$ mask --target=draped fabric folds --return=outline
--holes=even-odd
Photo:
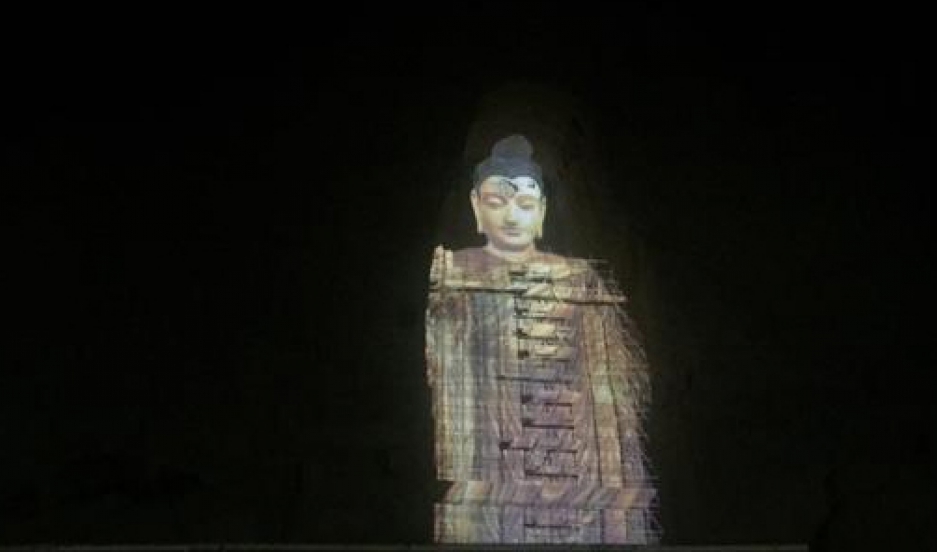
[[[436,541],[441,542],[488,543],[615,543],[646,544],[658,542],[654,514],[656,494],[644,452],[642,426],[649,395],[647,364],[623,307],[624,298],[610,278],[595,267],[595,263],[540,253],[523,263],[509,263],[480,248],[453,252],[437,247],[430,275],[430,293],[426,317],[426,378],[432,390],[437,479],[452,483],[445,497],[436,506]]]

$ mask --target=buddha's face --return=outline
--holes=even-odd
[[[546,210],[546,203],[540,185],[535,179],[525,176],[510,178],[499,176],[491,176],[484,180],[471,194],[471,203],[480,229],[487,236],[489,245],[497,249],[509,252],[525,251],[533,247],[534,241],[540,234]]]

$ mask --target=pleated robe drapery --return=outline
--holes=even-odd
[[[479,248],[450,252],[440,247],[434,252],[426,326],[427,380],[432,390],[437,478],[452,483],[445,497],[436,506],[436,538],[438,542],[533,543],[655,543],[652,511],[655,496],[643,452],[641,423],[648,397],[647,363],[621,309],[622,300],[586,261],[541,253],[522,264],[509,263]]]

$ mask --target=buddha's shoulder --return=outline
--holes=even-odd
[[[586,265],[586,260],[573,257],[569,257],[547,252],[540,252],[537,257],[531,260],[531,264],[536,263],[551,266],[577,267]]]
[[[486,253],[482,247],[472,247],[460,249],[451,250],[453,265],[462,267],[473,266],[489,261],[490,254]]]
[[[535,267],[557,271],[572,270],[576,272],[589,270],[589,263],[584,259],[564,256],[548,252],[540,252],[523,262],[510,262],[493,255],[482,247],[471,247],[452,251],[444,250],[445,253],[450,254],[449,260],[450,266],[459,269],[470,270],[488,270],[522,266]]]
[[[471,266],[480,264],[495,265],[543,264],[550,265],[561,265],[580,264],[586,262],[580,259],[566,257],[552,253],[546,252],[538,252],[526,261],[518,262],[508,261],[500,258],[485,250],[485,247],[470,247],[451,251],[454,264],[462,266]]]

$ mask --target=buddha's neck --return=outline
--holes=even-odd
[[[537,254],[537,251],[533,244],[521,251],[508,251],[497,249],[489,242],[484,248],[485,251],[494,256],[509,262],[517,262],[517,263],[529,261],[533,256]]]

